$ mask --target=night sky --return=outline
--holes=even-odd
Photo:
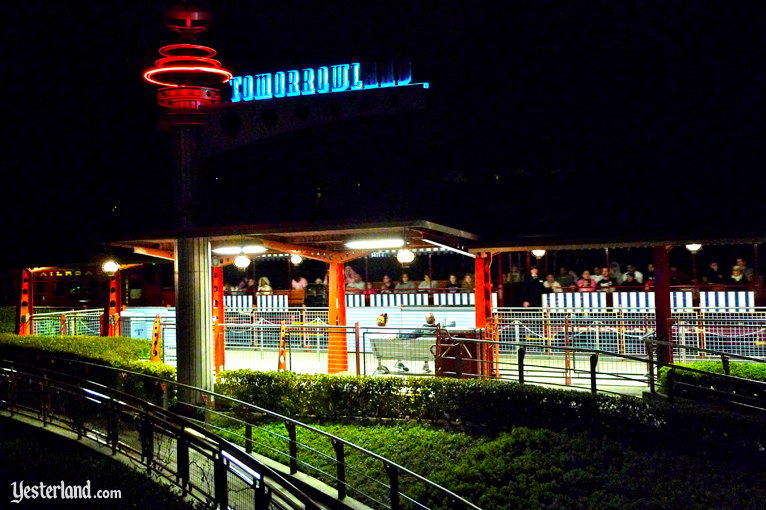
[[[487,240],[530,234],[605,237],[763,233],[761,217],[764,176],[764,112],[766,8],[762,2],[507,2],[285,2],[213,1],[214,23],[199,41],[218,49],[218,58],[237,75],[402,57],[412,58],[415,81],[430,81],[427,109],[349,121],[275,138],[205,162],[202,172],[206,223],[212,224],[334,220],[427,219],[476,232]],[[91,239],[107,239],[173,222],[168,138],[156,127],[162,112],[155,104],[155,88],[142,80],[142,72],[153,64],[159,47],[177,40],[161,21],[162,2],[109,1],[88,3],[18,2],[4,8],[2,212],[6,246],[17,247],[7,261],[15,263],[54,245],[63,253]]]

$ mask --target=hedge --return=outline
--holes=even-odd
[[[16,328],[16,307],[12,306],[0,306],[0,333],[13,333]]]
[[[0,334],[0,356],[17,362],[84,377],[117,389],[157,403],[161,402],[165,391],[160,384],[141,377],[132,376],[128,371],[171,380],[175,380],[175,369],[167,365],[148,361],[150,345],[150,340],[121,337],[63,336],[21,336],[13,334]],[[98,365],[126,370],[126,372],[118,372],[111,370],[99,370]],[[97,366],[84,366],[78,362],[92,363]],[[171,393],[167,399],[174,398]]]
[[[735,420],[730,411],[701,408],[693,405],[644,400],[633,397],[619,397],[526,385],[496,380],[429,378],[364,377],[293,374],[289,372],[259,372],[240,370],[221,372],[218,392],[291,417],[314,417],[318,419],[403,419],[422,420],[475,433],[494,435],[521,426],[616,437],[633,444],[651,444],[669,447],[697,442],[711,451],[717,447],[755,449],[766,443],[766,434],[761,417],[738,415]]]
[[[738,362],[729,362],[729,375],[735,378],[725,377],[725,372],[722,361],[701,361],[676,365],[674,369],[670,367],[660,367],[658,382],[661,390],[669,394],[674,394],[680,390],[683,395],[692,397],[696,394],[700,394],[704,398],[712,398],[717,395],[728,394],[727,399],[753,403],[760,401],[766,405],[765,387],[761,383],[766,382],[766,364]],[[671,389],[669,383],[669,375],[672,369],[674,382],[687,384],[683,387]]]

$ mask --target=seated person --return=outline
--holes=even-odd
[[[408,273],[403,273],[401,277],[401,282],[396,284],[395,289],[399,290],[410,289],[415,289],[415,285],[414,282],[410,281]]]
[[[383,282],[381,286],[380,290],[385,292],[389,291],[393,291],[395,288],[395,286],[392,280],[389,275],[384,275],[383,278]]]
[[[423,279],[418,286],[418,289],[429,289],[436,288],[436,282],[431,279],[430,275],[426,274],[423,277]]]
[[[622,290],[628,291],[633,291],[640,290],[643,286],[635,277],[634,273],[628,271],[625,275],[625,279],[622,284],[622,287],[627,287]]]
[[[353,282],[346,284],[346,290],[358,293],[365,290],[365,283],[359,274],[355,273],[353,276]]]
[[[449,276],[449,280],[446,286],[446,288],[455,290],[461,288],[461,284],[458,280],[456,274],[450,274]]]

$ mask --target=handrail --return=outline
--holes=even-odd
[[[106,404],[108,416],[106,434],[96,428],[90,431],[107,438],[103,441],[112,447],[113,454],[118,449],[129,456],[129,448],[119,448],[119,426],[114,419],[115,407],[124,411],[140,415],[141,457],[150,473],[154,466],[153,437],[154,431],[163,430],[174,433],[172,437],[186,448],[192,445],[199,447],[198,453],[210,453],[215,468],[214,494],[206,494],[200,486],[194,490],[192,481],[188,479],[188,465],[177,464],[180,471],[171,472],[175,477],[164,477],[179,486],[185,493],[205,503],[215,503],[225,508],[228,500],[229,483],[224,476],[222,481],[218,472],[222,467],[240,476],[243,470],[253,476],[250,482],[255,493],[256,509],[259,501],[283,508],[295,508],[294,503],[285,498],[279,503],[266,492],[265,477],[269,478],[299,502],[302,508],[319,510],[320,506],[310,497],[281,473],[242,452],[237,446],[214,434],[190,420],[129,394],[96,382],[83,379],[67,374],[43,369],[44,375],[39,375],[19,370],[16,362],[0,370],[0,374],[10,380],[9,394],[18,389],[19,375],[30,381],[43,381],[39,389],[47,393],[43,401],[49,401],[51,390],[62,389],[82,400],[74,406],[73,427],[79,438],[87,435],[84,416],[77,415],[85,405],[84,400]],[[35,417],[19,412],[22,408],[17,395],[6,403],[11,416],[17,412],[29,418]],[[56,425],[50,411],[42,406],[41,412],[43,425],[51,424]],[[224,458],[234,462],[241,470],[225,465]],[[62,381],[50,375],[64,376],[74,382]],[[165,470],[172,466],[172,462],[162,466]]]
[[[322,430],[289,417],[238,399],[174,381],[144,374],[124,369],[101,365],[94,363],[55,357],[45,359],[55,359],[69,363],[74,363],[116,373],[124,373],[150,380],[160,384],[167,384],[208,395],[216,399],[230,402],[255,412],[266,415],[273,419],[304,429],[325,437],[335,444],[341,444],[383,464],[391,479],[392,485],[398,484],[398,475],[405,474],[437,491],[449,499],[455,507],[462,508],[479,509],[479,507],[458,495],[411,470],[369,450]],[[38,370],[42,370],[48,373],[79,379],[72,375],[21,363],[26,366],[31,366]],[[391,494],[391,509],[399,506],[398,502],[392,500],[399,495]],[[91,383],[106,387],[97,382],[87,381]]]

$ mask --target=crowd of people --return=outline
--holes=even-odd
[[[346,291],[352,293],[362,293],[366,295],[373,294],[407,290],[425,290],[438,288],[438,282],[432,279],[429,274],[424,274],[421,281],[417,283],[411,279],[409,273],[403,272],[400,276],[399,280],[395,280],[388,274],[383,275],[381,284],[377,286],[371,281],[365,282],[359,274],[350,266],[346,266],[345,270],[346,284]],[[469,273],[464,274],[462,280],[459,280],[457,274],[449,274],[446,288],[452,290],[472,290],[474,287],[474,282],[473,275]]]
[[[655,283],[655,266],[650,263],[640,269],[633,264],[627,264],[623,272],[618,262],[611,262],[608,267],[598,267],[578,273],[565,267],[560,267],[557,274],[541,274],[537,267],[531,267],[525,275],[518,266],[512,266],[510,272],[504,275],[504,283],[516,288],[515,294],[521,295],[525,303],[535,303],[541,300],[541,295],[545,293],[572,292],[607,292],[616,290],[627,291],[650,290]],[[401,273],[396,281],[390,274],[384,274],[380,283],[365,280],[350,264],[344,270],[345,292],[366,295],[399,291],[445,288],[449,291],[472,290],[476,287],[472,273],[464,273],[461,278],[455,273],[449,274],[446,283],[441,285],[427,273],[417,282],[411,279],[408,272]],[[717,261],[711,262],[694,277],[675,266],[670,267],[670,286],[693,284],[701,286],[721,286],[734,287],[751,286],[757,284],[755,272],[742,257],[737,259],[729,271],[723,271]],[[274,293],[269,278],[263,275],[257,281],[251,277],[244,277],[236,287],[226,283],[225,291],[266,295]],[[309,284],[305,277],[297,276],[292,279],[291,286],[293,290],[305,290]],[[328,274],[323,278],[315,278],[314,285],[328,285]]]
[[[531,267],[528,273],[523,275],[516,265],[506,277],[506,282],[519,288],[523,306],[541,306],[543,294],[569,291],[576,292],[600,292],[652,290],[655,280],[655,268],[653,264],[648,264],[643,272],[632,264],[627,264],[625,272],[621,271],[619,263],[613,262],[607,267],[596,267],[593,271],[585,270],[578,275],[575,271],[560,267],[557,275],[549,274],[543,277],[536,266]],[[719,262],[711,262],[701,273],[696,280],[675,266],[670,267],[670,286],[694,284],[704,287],[749,287],[757,283],[754,269],[749,267],[746,260],[738,258],[727,274],[721,271]]]

